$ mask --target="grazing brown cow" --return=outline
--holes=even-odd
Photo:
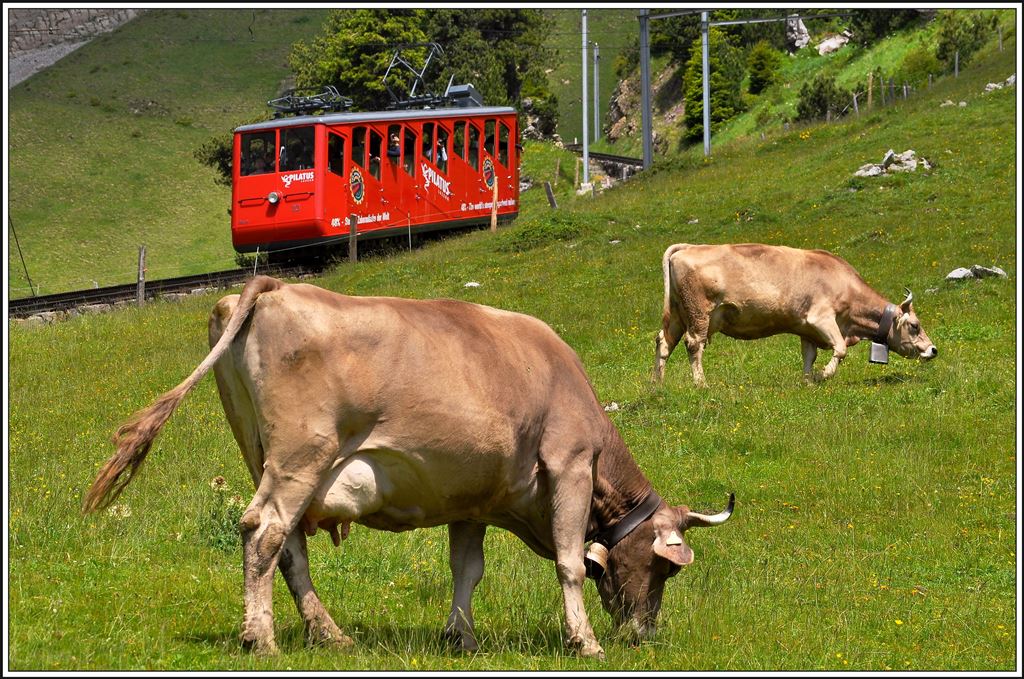
[[[821,373],[821,380],[831,377],[847,354],[847,348],[866,338],[873,340],[872,362],[887,362],[888,347],[907,358],[933,359],[939,352],[922,329],[912,306],[912,294],[907,289],[907,298],[897,307],[875,292],[845,260],[828,252],[758,244],[693,245],[679,243],[668,247],[663,256],[664,296],[662,328],[657,335],[653,380],[663,380],[665,363],[681,339],[689,355],[693,379],[698,386],[706,386],[702,362],[703,351],[716,331],[737,339],[756,339],[786,332],[800,336],[805,377],[811,378],[818,349],[832,349],[832,357]]]
[[[568,644],[584,656],[604,656],[585,611],[582,588],[586,576],[595,577],[603,604],[618,625],[644,637],[653,633],[665,581],[694,558],[682,536],[688,528],[719,525],[731,515],[733,505],[711,517],[665,503],[654,491],[601,406],[576,354],[546,324],[529,316],[458,301],[345,296],[309,285],[287,284],[261,275],[216,304],[209,322],[210,353],[187,379],[118,429],[116,454],[107,462],[83,501],[86,512],[107,506],[127,484],[146,455],[155,436],[190,389],[213,367],[223,407],[257,489],[241,520],[244,553],[245,611],[241,637],[245,646],[264,653],[276,652],[271,609],[273,575],[279,566],[303,618],[309,643],[352,644],[326,612],[311,583],[305,537],[327,529],[337,545],[354,523],[392,532],[448,524],[454,594],[445,634],[465,650],[477,649],[470,598],[483,573],[483,541],[487,524],[510,530],[542,557],[554,560],[563,595]],[[585,541],[593,541],[585,563]]]

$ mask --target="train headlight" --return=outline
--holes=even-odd
[[[280,195],[276,192],[271,192],[267,198],[270,204],[275,205],[280,201]]]

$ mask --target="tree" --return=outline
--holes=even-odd
[[[298,87],[317,87],[329,84],[337,86],[341,93],[352,98],[354,107],[364,110],[382,109],[392,101],[382,80],[397,46],[428,43],[428,37],[421,27],[425,24],[428,12],[416,9],[344,9],[331,11],[320,34],[310,42],[300,41],[293,45],[288,58]],[[389,86],[396,91],[408,91],[413,81],[413,74],[405,68],[395,68],[389,76]],[[420,47],[403,51],[403,58],[415,67],[425,61],[428,49]]]
[[[853,35],[853,41],[861,45],[869,45],[920,19],[922,15],[917,9],[858,9],[851,10],[850,29]]]
[[[455,77],[455,82],[471,82],[481,93],[488,104],[517,105],[527,89],[535,99],[551,96],[543,68],[553,60],[553,55],[545,45],[550,23],[544,17],[543,10],[492,9],[471,9],[467,10],[432,10],[427,17],[425,28],[431,40],[441,44],[445,51],[444,78]]]
[[[833,117],[839,117],[851,99],[851,93],[838,87],[833,76],[819,74],[809,83],[805,83],[800,89],[795,121],[808,121],[827,117],[830,112]]]
[[[767,40],[760,40],[751,50],[748,56],[747,62],[750,75],[749,80],[749,92],[754,95],[759,94],[769,87],[777,78],[781,60],[779,52],[775,50]]]
[[[708,43],[709,61],[710,118],[712,133],[720,128],[722,124],[744,110],[745,106],[742,99],[741,85],[744,74],[744,66],[741,51],[735,47],[723,31],[713,27],[709,31]],[[699,37],[691,49],[691,56],[686,66],[684,77],[684,86],[686,138],[695,142],[703,137],[703,107],[702,50]]]
[[[959,65],[962,66],[969,62],[971,58],[982,46],[995,29],[997,21],[995,15],[984,15],[977,11],[954,10],[941,10],[937,16],[937,34],[936,57],[952,71],[959,52]]]

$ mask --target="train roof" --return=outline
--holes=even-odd
[[[513,107],[483,107],[474,106],[468,107],[362,112],[349,112],[276,118],[268,121],[236,127],[234,132],[244,132],[314,124],[336,124],[389,121],[402,121],[426,118],[445,118],[470,117],[516,113]]]

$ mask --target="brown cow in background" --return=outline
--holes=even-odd
[[[821,373],[821,380],[831,377],[847,353],[847,348],[864,339],[873,339],[882,355],[872,362],[885,362],[886,347],[908,358],[933,359],[939,352],[923,330],[914,311],[911,292],[897,308],[871,288],[847,261],[826,251],[757,244],[692,245],[674,243],[663,254],[664,298],[662,328],[657,335],[653,380],[662,381],[666,361],[681,339],[688,351],[694,383],[706,387],[702,361],[703,350],[717,331],[736,339],[756,339],[786,332],[800,336],[805,377],[811,377],[818,349],[832,349],[832,357]]]

